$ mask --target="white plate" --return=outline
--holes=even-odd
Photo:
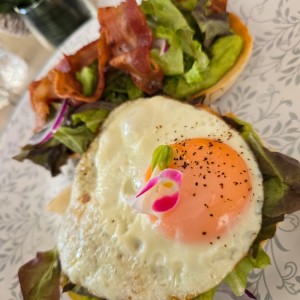
[[[252,122],[268,145],[299,160],[300,156],[300,11],[299,0],[255,0],[249,1],[231,0],[229,9],[242,17],[252,32],[255,41],[253,55],[246,69],[235,85],[216,105],[222,113],[232,111],[244,120]],[[59,221],[58,217],[48,212],[45,208],[47,202],[71,181],[73,173],[72,165],[65,167],[62,175],[52,179],[47,171],[29,162],[19,163],[10,158],[18,152],[19,147],[25,144],[31,135],[33,124],[33,114],[29,106],[28,95],[26,93],[2,137],[0,144],[0,281],[1,299],[21,299],[17,276],[18,267],[33,257],[38,250],[43,251],[54,247],[56,231]],[[266,248],[272,260],[272,265],[265,270],[251,275],[249,288],[260,300],[300,300],[300,213],[288,215],[278,229],[276,237],[267,244]],[[45,74],[60,58],[62,52],[71,53],[98,37],[98,25],[96,20],[92,20],[79,29],[57,52],[40,73]],[[235,299],[230,293],[222,289],[217,295],[216,299],[220,300]]]

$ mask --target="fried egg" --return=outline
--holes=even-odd
[[[63,272],[68,276],[71,282],[83,286],[93,295],[110,300],[119,299],[167,299],[174,297],[181,299],[196,296],[209,290],[221,282],[247,252],[261,227],[261,211],[263,199],[262,177],[252,152],[239,134],[231,128],[217,115],[203,108],[198,108],[166,98],[157,96],[150,99],[142,99],[125,103],[113,111],[105,122],[101,133],[83,157],[77,168],[70,205],[64,217],[59,234],[58,247]],[[139,202],[139,195],[143,189],[160,171],[150,169],[153,153],[161,145],[168,145],[172,150],[172,156],[167,170],[175,170],[181,173],[178,201],[169,209],[156,215],[139,210],[132,206],[132,201]],[[168,188],[173,184],[163,182],[164,188]]]

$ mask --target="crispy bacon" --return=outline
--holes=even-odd
[[[52,82],[49,80],[48,76],[47,76],[42,79],[37,81],[32,82],[29,88],[31,104],[36,117],[36,126],[35,131],[39,131],[43,126],[45,123],[46,118],[49,113],[49,103],[57,98],[57,96],[55,92],[54,91]]]
[[[151,61],[150,55],[150,51],[152,43],[152,33],[147,23],[144,15],[138,6],[135,0],[128,0],[117,7],[100,8],[98,11],[98,17],[109,46],[112,51],[113,58],[111,59],[110,64],[114,67],[130,73],[135,84],[145,92],[149,94],[153,94],[159,91],[162,86],[163,75],[159,68]]]
[[[65,56],[59,64],[53,71],[53,83],[55,92],[59,98],[70,98],[76,101],[89,102],[93,102],[99,99],[104,89],[104,70],[110,56],[110,52],[106,46],[105,36],[101,35],[100,39],[87,45],[78,51],[75,55]],[[98,81],[96,89],[93,95],[87,97],[83,95],[81,85],[76,78],[75,74],[85,66],[92,64],[98,58]]]
[[[227,9],[227,0],[212,0],[211,3],[211,9],[213,13],[218,14],[222,13],[226,13]]]
[[[144,57],[149,53],[149,49],[145,47],[141,47],[130,52],[125,53],[114,58],[110,61],[110,65],[116,68],[121,70],[126,71],[131,74],[132,79],[135,84],[145,92],[151,95],[160,90],[162,85],[162,74],[158,66],[153,62],[145,63]]]
[[[115,68],[120,69],[130,74],[135,84],[148,94],[153,94],[159,91],[162,87],[162,83],[163,75],[158,66],[150,59],[150,51],[152,44],[152,32],[147,24],[146,19],[135,0],[128,0],[117,7],[103,8],[98,10],[98,15],[101,26],[101,34],[99,39],[85,46],[72,55],[65,55],[61,61],[41,80],[33,82],[30,87],[31,103],[36,116],[36,130],[41,129],[45,123],[49,110],[49,104],[53,101],[64,99],[70,99],[82,102],[93,102],[100,99],[105,86],[105,69],[108,63]],[[76,73],[86,66],[91,64],[98,59],[98,83],[93,95],[87,97],[83,95],[81,85],[76,78]]]
[[[49,113],[49,103],[56,100],[70,98],[73,100],[85,102],[94,102],[100,98],[104,88],[104,69],[110,58],[110,52],[107,46],[104,35],[101,35],[101,38],[85,46],[74,54],[69,56],[65,55],[63,59],[42,79],[34,82],[30,85],[31,104],[36,115],[36,131],[40,130],[43,126]],[[82,67],[87,66],[94,62],[94,61],[98,59],[98,82],[94,94],[91,96],[87,97],[82,94],[82,89],[81,85],[76,78],[76,72],[80,70]]]

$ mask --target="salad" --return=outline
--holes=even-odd
[[[31,104],[36,116],[35,134],[29,142],[15,158],[20,161],[27,159],[48,169],[54,177],[60,173],[60,167],[65,164],[70,157],[83,154],[101,129],[101,124],[113,109],[124,102],[157,94],[166,95],[179,100],[197,103],[203,101],[205,94],[212,93],[212,89],[230,73],[236,64],[245,64],[244,52],[250,48],[243,38],[246,30],[235,16],[226,11],[227,1],[221,0],[179,1],[163,0],[152,0],[143,2],[139,7],[134,0],[129,0],[116,7],[100,8],[98,15],[101,26],[99,39],[87,45],[72,55],[65,55],[59,64],[49,71],[45,77],[32,83],[30,87]],[[231,28],[238,28],[238,35]]]

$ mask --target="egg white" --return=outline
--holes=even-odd
[[[71,281],[85,287],[94,295],[108,299],[168,299],[171,295],[182,299],[189,295],[195,296],[208,290],[217,285],[234,267],[247,252],[258,232],[261,224],[261,210],[263,198],[262,177],[250,149],[240,136],[218,117],[202,109],[198,109],[182,103],[158,96],[150,99],[143,99],[125,103],[113,111],[105,122],[101,135],[94,142],[90,150],[84,156],[77,169],[70,206],[65,216],[59,233],[58,244],[62,268]],[[180,140],[206,137],[218,139],[234,148],[243,158],[249,168],[253,186],[253,198],[248,208],[240,218],[239,225],[234,227],[227,235],[211,244],[187,244],[165,238],[153,225],[146,216],[131,209],[128,202],[144,184],[144,175],[151,161],[152,154],[157,145],[174,143],[175,138]]]

